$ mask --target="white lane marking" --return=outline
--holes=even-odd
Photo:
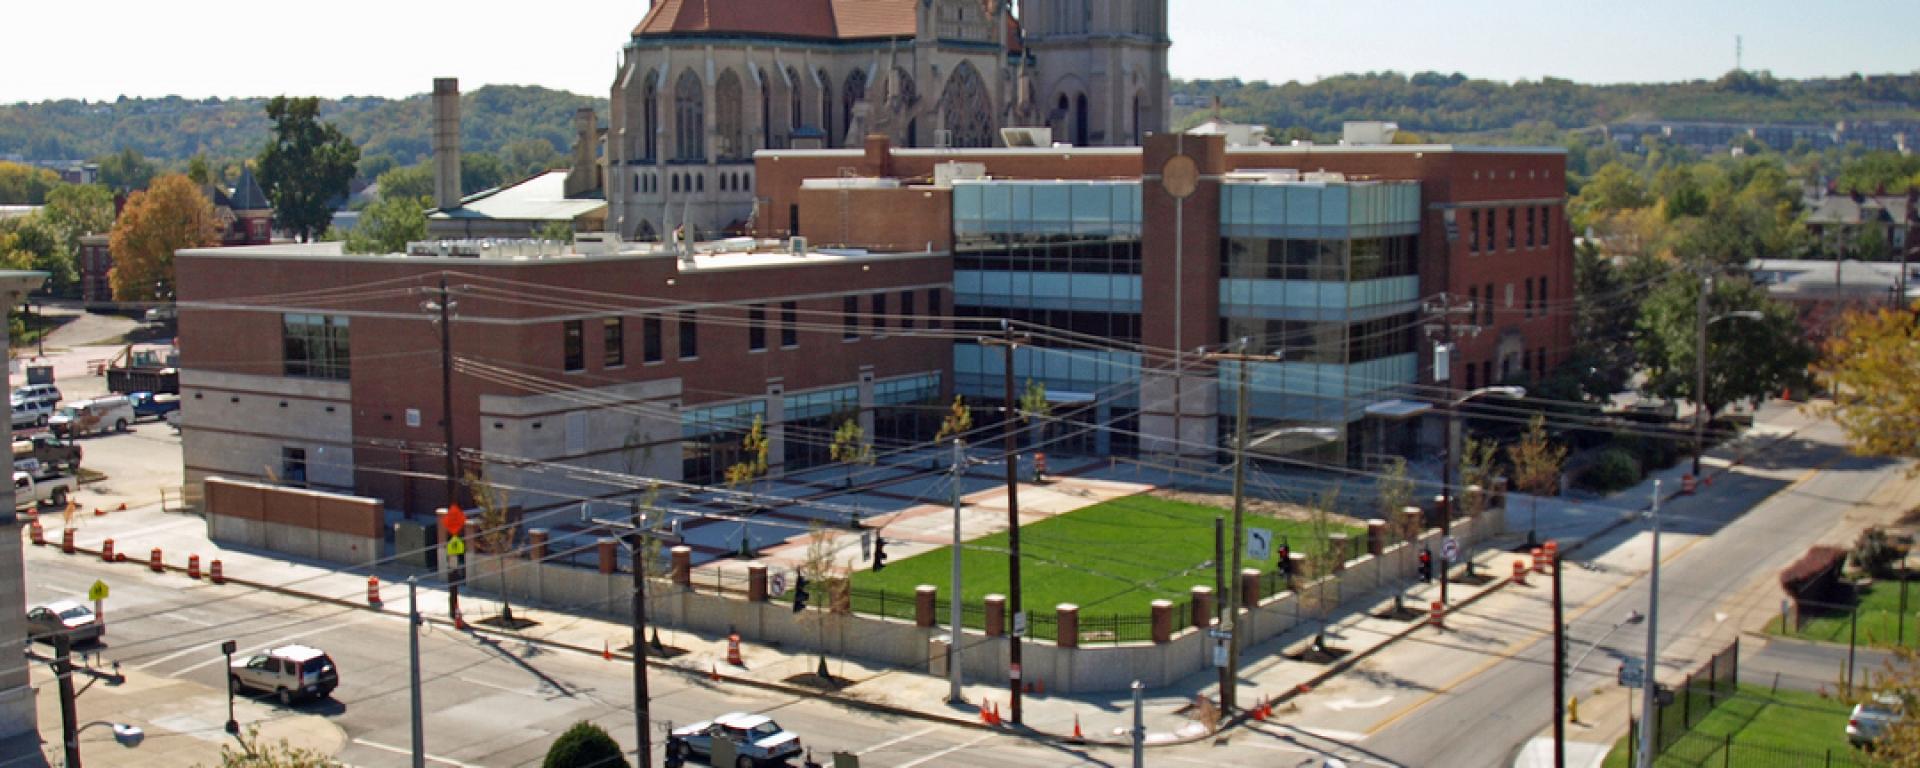
[[[219,645],[215,644],[196,644],[157,658],[134,667],[136,670],[145,671],[163,663],[194,653],[217,653]]]
[[[939,726],[930,726],[920,730],[879,743],[853,753],[856,757],[879,751],[898,744],[920,737],[937,730]]]
[[[347,628],[377,618],[376,614],[344,622],[315,628],[261,644],[253,645],[236,652],[235,659],[251,655],[257,652],[290,643],[313,635]],[[180,677],[212,664],[225,662],[224,656],[219,656],[175,671],[171,676]]]
[[[394,746],[358,738],[353,738],[352,743],[400,755],[412,755],[411,749]],[[456,768],[483,768],[480,766],[469,764],[449,758],[438,756],[429,753],[424,755],[425,760],[452,766]]]
[[[931,762],[963,749],[969,748],[985,741],[997,734],[988,733],[968,742],[956,745],[916,760],[902,764],[897,768],[911,768]]]
[[[1346,698],[1338,699],[1326,704],[1327,708],[1336,711],[1344,711],[1358,709],[1371,709],[1384,706],[1394,700],[1392,695],[1383,695],[1377,698],[1362,701]]]

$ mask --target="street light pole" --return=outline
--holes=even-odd
[[[1439,571],[1440,587],[1440,602],[1445,605],[1448,601],[1449,571],[1452,563],[1445,553],[1444,544],[1451,540],[1451,520],[1454,513],[1455,495],[1453,491],[1453,467],[1456,441],[1460,430],[1460,409],[1468,402],[1485,394],[1502,394],[1517,398],[1525,397],[1526,389],[1516,386],[1489,386],[1472,390],[1451,401],[1448,410],[1447,429],[1443,440],[1442,455],[1443,472],[1441,529],[1443,549]]]
[[[950,618],[950,639],[947,658],[950,685],[949,702],[958,703],[963,702],[962,685],[963,668],[961,648],[962,634],[962,532],[961,528],[962,498],[962,482],[964,467],[964,450],[962,441],[957,436],[953,442],[952,476],[953,538],[951,563]]]
[[[1213,362],[1232,361],[1237,367],[1235,447],[1233,453],[1233,521],[1231,538],[1227,545],[1231,547],[1231,566],[1226,575],[1225,608],[1223,612],[1226,622],[1222,628],[1228,633],[1228,661],[1220,692],[1222,715],[1229,715],[1237,709],[1237,680],[1240,650],[1238,613],[1245,598],[1240,589],[1244,532],[1245,487],[1245,469],[1247,461],[1250,401],[1249,397],[1251,364],[1258,362],[1281,362],[1281,356],[1255,355],[1248,354],[1251,339],[1243,338],[1239,341],[1240,352],[1236,354],[1214,353],[1203,358]]]
[[[425,755],[421,677],[421,664],[419,646],[419,631],[420,617],[417,605],[417,577],[408,577],[408,620],[411,735],[411,768],[425,768]]]
[[[1649,600],[1647,616],[1645,683],[1643,688],[1642,721],[1640,729],[1640,757],[1636,764],[1642,766],[1654,766],[1655,729],[1657,698],[1657,666],[1658,640],[1657,629],[1660,565],[1660,507],[1661,481],[1656,478],[1653,488],[1653,498],[1649,516],[1652,534],[1652,551]]]
[[[1708,319],[1707,315],[1708,299],[1713,284],[1711,275],[1703,277],[1698,293],[1696,313],[1696,386],[1694,392],[1695,407],[1694,420],[1694,447],[1691,472],[1694,478],[1699,479],[1701,471],[1701,456],[1703,448],[1706,402],[1707,336]]]

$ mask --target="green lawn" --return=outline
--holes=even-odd
[[[1688,737],[1675,744],[1657,760],[1657,768],[1690,766],[1757,765],[1824,765],[1830,751],[1833,766],[1867,765],[1866,754],[1848,745],[1844,730],[1852,706],[1811,693],[1790,690],[1770,691],[1764,686],[1740,685],[1740,695],[1723,703],[1692,729]],[[1604,764],[1605,768],[1627,768],[1634,745],[1625,736],[1613,747]],[[1731,755],[1726,751],[1729,743],[1733,746]]]
[[[1901,582],[1897,580],[1881,580],[1859,590],[1853,613],[1858,613],[1858,641],[1861,646],[1893,648],[1897,641],[1909,648],[1920,647],[1920,632],[1912,621],[1908,622],[1903,634],[1899,623]],[[1842,608],[1816,614],[1803,607],[1801,627],[1790,635],[1804,639],[1845,644],[1849,641],[1851,614]],[[1910,616],[1920,610],[1920,586],[1909,583],[1907,611]],[[1775,617],[1767,627],[1770,634],[1783,634],[1780,617]]]
[[[1072,603],[1081,607],[1083,616],[1147,615],[1151,599],[1184,599],[1193,585],[1213,585],[1214,518],[1227,517],[1231,537],[1231,512],[1227,510],[1138,495],[1103,503],[1022,527],[1024,606],[1034,614],[1050,617],[1055,604]],[[883,572],[859,572],[852,577],[856,591],[887,590],[891,615],[896,597],[909,605],[916,585],[939,585],[943,601],[950,581],[950,546],[916,556],[891,562]],[[962,559],[965,604],[976,607],[985,594],[1007,594],[1007,536],[1003,533],[968,542]],[[1276,556],[1283,536],[1296,552],[1322,549],[1309,524],[1248,515],[1246,527],[1274,530]],[[1341,525],[1334,530],[1353,536],[1353,547],[1363,547],[1365,530]],[[1272,557],[1263,562],[1245,561],[1244,567],[1273,571]],[[862,600],[856,610],[874,610]]]

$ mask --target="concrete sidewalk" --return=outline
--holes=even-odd
[[[76,518],[76,557],[96,557],[105,539],[113,538],[128,570],[154,580],[186,579],[183,567],[188,555],[199,554],[203,570],[219,559],[230,589],[260,589],[373,610],[367,603],[369,575],[378,576],[384,612],[405,611],[405,570],[387,567],[369,571],[293,561],[268,553],[223,547],[208,540],[203,519],[147,508]],[[838,690],[823,692],[789,680],[813,673],[819,662],[807,649],[742,642],[742,665],[727,664],[727,637],[659,627],[657,634],[666,651],[651,661],[655,668],[810,696],[832,698],[853,706],[943,722],[983,726],[980,707],[1012,719],[1007,685],[974,681],[964,688],[965,705],[947,704],[948,681],[919,669],[890,668],[837,657],[827,660],[831,674],[846,681]],[[1245,709],[1264,699],[1281,701],[1318,686],[1348,666],[1409,633],[1423,630],[1424,615],[1416,611],[1403,618],[1376,618],[1392,602],[1391,592],[1381,592],[1337,608],[1325,633],[1345,655],[1335,665],[1287,657],[1312,642],[1314,622],[1246,650],[1238,700]],[[572,613],[545,606],[513,606],[515,618],[535,622],[514,632],[487,626],[500,612],[499,602],[462,590],[459,603],[472,631],[608,657],[609,663],[626,664],[632,658],[630,625],[620,620]],[[1086,741],[1121,743],[1132,716],[1129,692],[1063,696],[1039,689],[1025,697],[1024,730],[1034,737],[1068,741],[1079,731]],[[1147,693],[1145,712],[1150,741],[1160,745],[1205,737],[1193,708],[1197,697],[1214,697],[1218,674],[1209,670]],[[427,576],[420,578],[420,611],[429,621],[450,625],[450,596],[444,584]],[[1456,583],[1452,595],[1457,609],[1505,585],[1500,578],[1475,586]],[[59,559],[59,517],[46,515],[47,544],[31,553],[30,560]],[[1506,554],[1489,552],[1477,562],[1481,574],[1507,574]],[[1419,585],[1404,593],[1407,606],[1423,606],[1435,596],[1436,585]],[[150,549],[161,548],[167,574],[147,572]]]

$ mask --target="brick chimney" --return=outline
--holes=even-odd
[[[461,168],[459,140],[461,111],[458,78],[435,78],[432,99],[433,119],[432,148],[434,164],[435,192],[435,206],[442,209],[458,208],[461,198]]]

